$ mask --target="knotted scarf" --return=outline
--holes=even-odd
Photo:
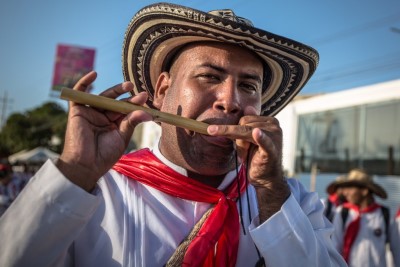
[[[353,204],[349,203],[344,203],[343,206],[344,208],[348,208],[349,210],[353,210],[357,212],[357,216],[348,226],[345,233],[344,238],[343,253],[343,257],[348,264],[349,262],[350,251],[359,231],[361,220],[361,216],[362,214],[372,212],[381,207],[381,206],[376,203],[374,203],[369,206],[365,208],[360,210],[359,207]]]
[[[197,235],[190,244],[185,254],[182,266],[235,266],[237,257],[239,240],[240,225],[238,212],[235,201],[238,197],[238,183],[234,182],[223,192],[215,188],[203,184],[178,173],[164,164],[147,149],[143,149],[129,154],[125,155],[114,165],[113,169],[139,182],[152,187],[160,191],[175,197],[192,201],[209,203],[215,205],[214,209],[205,221]],[[240,193],[244,192],[246,185],[245,168],[241,167],[239,174]]]

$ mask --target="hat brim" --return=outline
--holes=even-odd
[[[344,187],[359,186],[368,188],[373,193],[383,199],[385,199],[387,198],[387,194],[385,190],[379,185],[375,183],[369,183],[362,181],[356,181],[352,180],[354,181],[348,181],[338,182],[336,185],[336,187]]]
[[[216,41],[239,45],[257,53],[271,72],[268,78],[268,82],[264,82],[261,99],[261,114],[272,116],[277,114],[283,107],[287,105],[306,83],[314,72],[318,64],[319,55],[313,48],[287,38],[208,13],[182,6],[164,3],[158,3],[144,8],[135,15],[128,27],[125,36],[123,51],[123,69],[124,79],[134,84],[133,95],[145,90],[149,95],[148,106],[153,107],[152,103],[154,94],[154,88],[158,78],[166,64],[169,56],[180,47],[191,42],[206,41]]]
[[[335,181],[331,183],[327,186],[326,192],[330,195],[334,194],[336,191],[338,187],[337,181]]]

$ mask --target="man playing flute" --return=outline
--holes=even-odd
[[[134,16],[126,32],[123,50],[123,71],[126,81],[105,91],[100,95],[114,99],[127,92],[133,92],[133,97],[124,100],[139,105],[145,105],[163,112],[175,114],[208,124],[207,135],[160,122],[162,133],[157,146],[124,155],[130,137],[139,123],[152,120],[152,116],[142,111],[135,111],[126,115],[70,102],[68,123],[63,151],[59,159],[45,163],[0,221],[0,235],[4,244],[0,258],[0,266],[280,266],[343,266],[347,265],[331,243],[332,226],[323,215],[324,208],[316,193],[309,193],[296,179],[285,179],[282,168],[282,132],[275,115],[294,97],[310,78],[318,65],[318,54],[314,49],[295,41],[254,27],[249,20],[236,16],[230,9],[207,12],[163,2],[145,7]],[[96,72],[90,72],[75,85],[74,90],[85,91],[96,78]]]

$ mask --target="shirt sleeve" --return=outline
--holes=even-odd
[[[292,192],[290,196],[279,211],[266,221],[258,226],[258,217],[253,221],[250,227],[250,232],[254,242],[263,256],[267,267],[268,266],[347,266],[343,259],[333,246],[331,239],[333,231],[332,225],[323,214],[324,207],[316,193],[311,192],[307,192],[299,182],[289,179],[288,181]]]
[[[0,234],[3,246],[0,255],[0,266],[56,266],[65,265],[68,260],[67,252],[70,245],[91,217],[99,203],[99,197],[88,193],[65,178],[52,161],[48,160],[29,182],[6,212],[0,219]]]

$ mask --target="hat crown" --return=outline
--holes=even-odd
[[[241,17],[237,16],[231,9],[223,9],[219,10],[213,10],[208,12],[208,14],[210,14],[216,16],[233,21],[238,23],[243,24],[247,26],[254,27],[253,23],[248,19]]]
[[[365,171],[358,169],[353,169],[355,170],[351,170],[348,175],[347,178],[349,181],[358,181],[367,183],[371,183],[373,182],[372,177],[368,175]]]

